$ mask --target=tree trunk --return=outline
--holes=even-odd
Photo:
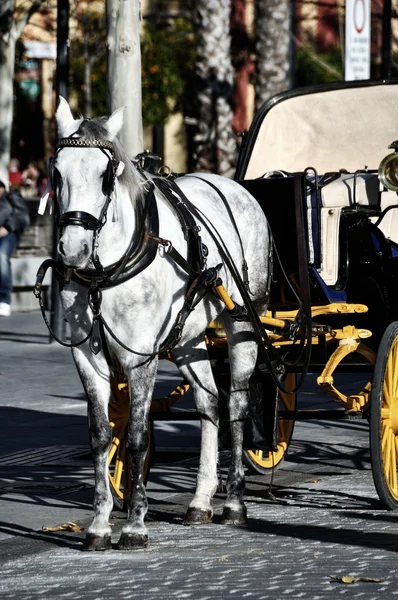
[[[108,95],[107,100],[109,114],[121,107],[125,107],[123,128],[118,136],[128,154],[132,158],[143,150],[142,114],[141,77],[141,59],[139,29],[140,11],[140,0],[107,0],[107,91]]]
[[[18,21],[14,21],[15,0],[2,0],[0,7],[0,180],[3,181],[7,190],[9,185],[8,173],[9,169],[12,125],[13,117],[13,90],[15,67],[15,53],[16,43],[29,19],[40,7],[44,0],[36,0],[21,17]]]
[[[198,80],[199,124],[199,131],[194,140],[196,148],[196,170],[215,172],[232,178],[235,169],[237,153],[237,140],[232,128],[233,113],[232,108],[233,73],[230,54],[231,41],[229,31],[230,7],[230,0],[198,0],[196,4],[200,20],[197,71]]]
[[[256,0],[255,6],[256,46],[257,63],[256,76],[256,105],[257,109],[266,101],[274,95],[290,88],[290,42],[291,20],[291,0]]]
[[[84,112],[85,117],[90,118],[92,117],[92,93],[91,76],[93,64],[95,60],[95,56],[90,55],[88,45],[86,39],[83,42],[84,68],[84,103],[85,107]]]
[[[231,27],[230,26],[232,41],[232,61],[235,71],[235,82],[233,96],[233,109],[234,113],[232,126],[235,132],[239,133],[243,132],[247,129],[248,89],[251,74],[253,70],[253,59],[250,57],[253,52],[253,45],[247,31],[246,22],[246,6],[247,0],[232,0]]]

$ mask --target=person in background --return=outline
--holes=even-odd
[[[21,186],[20,190],[22,195],[27,198],[32,197],[37,197],[38,193],[39,180],[40,174],[40,170],[36,161],[30,161],[27,166],[22,172],[21,182]]]
[[[11,189],[17,189],[21,185],[22,179],[22,174],[20,170],[20,164],[18,158],[11,158],[9,168],[9,181]]]
[[[30,223],[29,213],[26,205],[20,193],[15,190],[7,193],[5,183],[0,180],[0,317],[6,317],[11,315],[11,296],[12,288],[11,255],[18,245],[19,239],[24,230]]]

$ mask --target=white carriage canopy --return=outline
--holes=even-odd
[[[387,147],[398,138],[398,84],[381,82],[377,84],[364,82],[360,84],[344,84],[340,87],[319,88],[319,91],[299,90],[278,96],[267,104],[257,113],[249,133],[244,164],[240,164],[240,177],[246,180],[264,177],[275,171],[300,172],[312,166],[320,176],[330,172],[347,171],[322,189],[322,205],[320,209],[321,235],[319,252],[321,261],[318,271],[327,285],[333,286],[337,282],[339,266],[339,229],[341,210],[353,202],[355,180],[355,201],[361,204],[372,205],[381,209],[397,204],[397,193],[382,190],[376,173],[353,174],[359,170],[377,170],[380,162],[391,151]],[[385,237],[398,244],[398,208],[389,211],[379,225]],[[309,252],[310,264],[313,258],[315,244],[312,233],[311,224],[314,217],[314,201],[308,196]]]
[[[291,172],[302,171],[311,165],[320,173],[345,169],[350,172],[365,168],[377,169],[381,160],[388,152],[388,145],[398,138],[398,84],[380,84],[320,91],[316,93],[294,95],[275,103],[265,116],[259,128],[250,156],[244,178],[249,179],[260,177],[266,172],[279,169]]]

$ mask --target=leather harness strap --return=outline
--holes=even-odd
[[[193,177],[202,181],[209,185],[213,189],[217,192],[218,195],[221,199],[227,211],[230,220],[234,227],[238,237],[241,249],[242,255],[242,278],[246,288],[250,291],[249,287],[248,272],[248,268],[244,253],[243,245],[239,230],[236,223],[233,213],[227,199],[220,189],[207,179],[193,174],[191,174],[186,177]]]
[[[171,246],[168,252],[172,259],[188,273],[192,277],[196,276],[203,270],[207,249],[203,244],[199,233],[201,228],[197,224],[192,214],[187,207],[188,200],[180,188],[172,178],[157,178],[153,181],[173,208],[179,220],[186,241],[188,245],[188,256],[186,260]]]

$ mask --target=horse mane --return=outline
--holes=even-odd
[[[98,117],[91,119],[84,119],[75,133],[80,137],[89,141],[95,140],[106,141],[112,141],[114,147],[115,159],[124,163],[125,167],[119,178],[120,183],[128,187],[131,193],[134,191],[137,195],[137,188],[141,191],[142,187],[140,178],[136,169],[121,143],[117,138],[110,140],[108,131],[106,127],[107,117]]]

